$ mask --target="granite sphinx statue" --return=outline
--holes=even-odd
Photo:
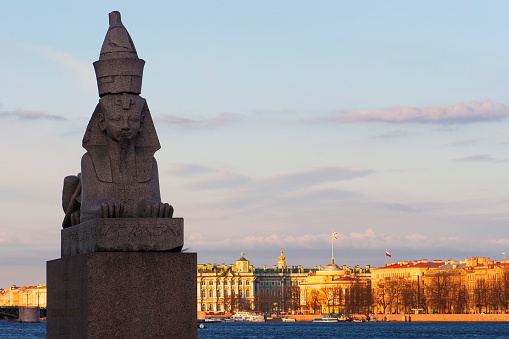
[[[83,156],[81,162],[81,173],[76,176],[69,176],[64,179],[62,202],[65,215],[62,227],[65,228],[97,218],[173,218],[173,207],[166,203],[161,203],[157,165],[154,154],[160,147],[153,121],[145,99],[140,96],[144,61],[139,59],[131,37],[122,23],[119,12],[112,12],[109,17],[110,25],[101,49],[99,60],[94,63],[100,99],[87,126],[82,145],[87,151]]]

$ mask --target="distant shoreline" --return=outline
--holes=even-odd
[[[377,314],[376,317],[378,321],[382,321],[411,322],[509,322],[509,314],[391,314],[393,315],[385,314]]]
[[[509,322],[509,314],[375,314],[377,315],[370,315],[376,317],[378,322],[385,322],[383,321],[392,322]],[[316,318],[322,317],[322,315],[306,314],[308,315],[288,315],[285,317],[293,318],[300,322],[309,322]],[[202,319],[207,318],[221,318],[226,317],[217,315],[213,316],[206,316],[204,312],[199,312],[198,318]],[[352,316],[359,319],[365,317],[364,315],[352,314]]]

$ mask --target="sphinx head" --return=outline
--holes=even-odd
[[[100,108],[98,116],[98,122],[100,130],[107,135],[110,139],[123,145],[127,145],[132,144],[140,132],[142,131],[144,119],[143,109],[146,101],[138,95],[124,93],[122,94],[115,94],[103,96],[99,102]]]

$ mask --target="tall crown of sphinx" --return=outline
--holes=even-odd
[[[141,90],[143,71],[145,61],[138,58],[135,46],[128,32],[121,21],[121,14],[117,11],[109,13],[109,27],[101,49],[99,60],[93,63],[96,75],[99,93],[100,97],[109,94],[127,93],[140,94]]]

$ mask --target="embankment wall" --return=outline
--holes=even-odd
[[[405,314],[407,315],[397,314],[389,315],[377,314],[376,317],[378,321],[396,321],[400,322],[404,321],[419,322],[509,322],[509,314]]]

